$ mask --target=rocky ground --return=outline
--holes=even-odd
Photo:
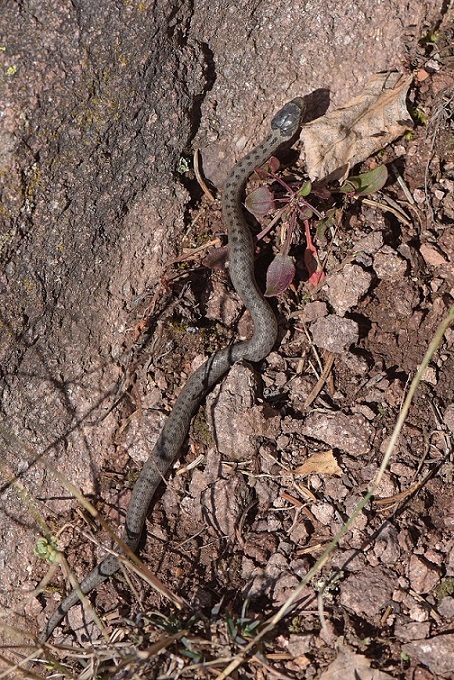
[[[162,488],[150,513],[141,557],[149,570],[185,604],[181,612],[139,578],[133,577],[134,590],[123,580],[101,586],[94,601],[113,639],[108,645],[76,607],[53,641],[77,644],[74,655],[59,654],[72,677],[216,677],[288,599],[346,521],[375,478],[411,382],[439,326],[454,303],[454,137],[453,25],[445,18],[436,35],[426,31],[409,55],[405,68],[413,74],[407,101],[415,128],[354,169],[354,175],[384,164],[390,173],[384,188],[370,196],[334,196],[338,219],[326,230],[317,229],[316,218],[309,223],[315,251],[324,275],[315,285],[305,264],[306,239],[303,225],[291,245],[297,274],[291,286],[272,302],[279,320],[279,342],[261,366],[238,364],[212,393],[194,420],[179,467]],[[78,484],[115,527],[121,523],[131,486],[184,380],[206,356],[237,337],[251,334],[250,319],[232,289],[224,264],[226,236],[215,189],[204,194],[192,169],[183,168],[174,194],[125,181],[118,206],[111,190],[103,192],[100,232],[74,228],[74,214],[98,214],[90,193],[76,195],[72,208],[61,207],[67,181],[42,188],[39,163],[39,133],[21,151],[36,157],[17,202],[36,222],[49,249],[34,270],[26,259],[14,284],[7,263],[2,277],[3,321],[9,337],[2,341],[4,410],[12,436],[3,424],[0,434],[13,454],[20,449],[34,475],[33,499],[51,501],[39,511],[50,518],[50,527],[77,577],[83,576],[99,559],[95,544],[103,536],[69,500],[68,492],[50,493],[48,469],[30,465],[30,447],[60,464],[60,471]],[[454,545],[453,541],[454,329],[449,328],[423,376],[389,465],[373,497],[325,563],[305,587],[294,606],[229,678],[451,678],[454,673]],[[59,290],[60,258],[71,228],[94,258],[78,275],[81,291],[94,281],[94,272],[109,272],[107,287],[93,288],[93,308],[75,294],[77,287]],[[155,202],[150,228],[175,209],[174,231],[158,235],[163,247],[141,242],[143,234],[106,232],[109,220],[144,223],[146,190]],[[49,590],[26,604],[20,626],[36,630],[54,609],[66,582],[59,570]],[[50,252],[55,257],[52,296],[41,296],[42,317],[28,297],[23,305],[24,331],[11,311],[18,292],[39,285],[46,291]],[[4,487],[3,512],[32,538],[36,527],[22,495],[17,506]],[[106,174],[125,156],[129,172],[135,162],[132,131],[122,140],[123,150],[112,145]],[[5,262],[14,258],[34,234],[19,231],[7,237]],[[48,335],[56,327],[71,356],[63,372]],[[262,281],[277,238],[268,236],[259,246],[258,271]],[[23,582],[19,534],[7,529],[17,548],[17,564],[4,579]],[[106,150],[97,137],[85,162],[87,175]],[[208,180],[215,182],[216,143],[202,162]],[[99,102],[91,99],[91,135],[108,135],[97,119]],[[110,311],[113,333],[106,336],[97,320],[103,306]],[[62,231],[50,229],[45,209],[55,205]],[[31,578],[35,584],[47,573],[47,563],[35,561]],[[144,252],[159,275],[146,287]],[[5,585],[5,612],[17,608],[12,587]],[[304,148],[296,142],[299,158],[290,172],[304,174]],[[140,260],[139,270],[123,254],[124,239]],[[17,406],[13,404],[21,375],[28,377]],[[71,180],[79,187],[84,175],[75,162]],[[35,185],[47,195],[42,205],[31,196]],[[80,256],[73,246],[68,256],[72,269]],[[51,410],[53,430],[44,418],[42,404]],[[49,678],[63,676],[52,660]],[[124,299],[117,327],[115,300]],[[112,99],[110,115],[125,116]],[[104,463],[92,454],[101,441]],[[69,141],[64,162],[73,162]],[[91,636],[88,657],[80,650]],[[36,663],[32,671],[44,677],[43,667]],[[14,455],[6,461],[18,475]],[[46,383],[58,397],[49,401]],[[72,293],[81,304],[68,305]],[[128,200],[135,206],[125,217]]]

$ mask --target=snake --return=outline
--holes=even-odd
[[[227,228],[229,252],[229,272],[232,284],[252,318],[254,334],[248,339],[239,341],[217,351],[190,376],[179,394],[158,438],[133,487],[126,515],[122,539],[132,552],[136,552],[144,526],[147,514],[157,488],[177,458],[186,438],[192,418],[211,389],[228,371],[232,365],[241,360],[260,362],[270,353],[277,339],[278,327],[275,314],[258,287],[254,272],[254,245],[252,235],[243,213],[242,196],[245,185],[250,175],[276,152],[282,144],[289,142],[295,135],[300,125],[304,107],[303,98],[297,97],[284,105],[272,119],[270,131],[264,140],[238,161],[225,181],[222,197],[222,217]],[[79,590],[86,596],[121,568],[117,555],[109,555],[96,566],[80,583]],[[80,599],[78,590],[74,588],[61,603],[49,619],[45,628],[39,636],[39,642],[43,643],[49,638],[68,612]]]

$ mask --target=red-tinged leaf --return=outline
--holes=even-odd
[[[323,270],[321,270],[313,272],[309,278],[309,282],[315,287],[316,286],[325,278],[325,274]]]
[[[246,209],[256,217],[262,217],[274,209],[274,201],[272,192],[265,185],[254,190],[246,197],[245,204]]]
[[[278,158],[272,155],[268,161],[268,162],[270,169],[271,172],[275,174],[280,168],[281,166],[280,162]]]
[[[267,165],[255,169],[252,175],[252,179],[269,180],[270,178],[269,170]]]
[[[306,268],[309,274],[309,282],[315,286],[325,277],[323,270],[319,268],[319,263],[317,255],[317,251],[312,241],[309,227],[309,223],[306,219],[305,224],[306,246],[304,254],[304,260]]]
[[[271,263],[268,269],[266,279],[266,288],[265,295],[266,297],[277,296],[283,293],[289,286],[293,280],[295,273],[295,268],[293,258],[287,255],[278,254]]]
[[[276,174],[280,167],[280,161],[276,157],[272,156],[261,167],[255,169],[254,175],[260,179],[269,179],[271,174]]]
[[[298,208],[299,217],[303,220],[307,220],[311,218],[313,215],[313,211],[310,206],[306,205]]]

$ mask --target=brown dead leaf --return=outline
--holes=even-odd
[[[391,676],[384,672],[370,667],[370,662],[364,655],[358,654],[348,647],[345,646],[340,649],[337,657],[321,675],[319,680],[359,680],[391,680]]]
[[[340,476],[342,475],[342,471],[338,465],[332,450],[326,450],[328,451],[315,453],[306,460],[302,465],[297,467],[293,472],[295,475],[306,476],[313,474],[335,475]]]
[[[367,158],[400,136],[413,125],[406,106],[406,94],[413,76],[403,76],[399,73],[375,74],[367,84],[363,92],[352,100],[347,105],[309,123],[302,128],[301,138],[304,144],[307,172],[312,180],[323,178],[342,166],[349,168]]]

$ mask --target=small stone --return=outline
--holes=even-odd
[[[367,292],[370,286],[372,278],[370,274],[357,265],[346,265],[341,272],[328,276],[325,283],[328,287],[328,300],[340,316],[344,316],[345,313],[357,305],[359,301]]]
[[[306,304],[303,309],[302,312],[301,320],[306,323],[309,323],[321,318],[325,317],[328,313],[327,304],[321,301],[315,301]]]
[[[427,560],[431,563],[440,567],[442,566],[444,561],[444,557],[443,554],[432,548],[428,548],[425,552],[424,555],[426,559]]]
[[[428,78],[429,78],[429,74],[425,69],[421,68],[416,72],[416,79],[420,82],[422,82]]]
[[[334,509],[332,505],[328,503],[320,502],[311,506],[311,511],[318,521],[324,526],[329,526],[332,521],[334,517]]]
[[[396,253],[393,249],[388,246],[384,246],[380,251],[375,254],[373,267],[378,277],[387,281],[399,281],[406,273],[408,265],[407,261]]]
[[[420,640],[428,637],[430,633],[430,621],[425,622],[411,622],[402,624],[396,623],[394,631],[397,639],[403,642],[409,642],[418,639]]]
[[[378,231],[374,231],[362,238],[354,244],[354,250],[357,252],[363,252],[369,255],[376,253],[383,245],[383,237],[382,232]]]
[[[385,523],[377,534],[373,550],[376,557],[378,557],[383,564],[390,564],[398,562],[400,555],[399,546],[397,540],[397,530],[389,523]]]
[[[365,555],[355,549],[343,549],[345,550],[333,553],[330,563],[333,568],[342,570],[343,571],[356,573],[363,571],[366,565]]]
[[[245,555],[253,559],[256,564],[266,564],[271,554],[275,554],[277,547],[277,540],[275,534],[260,533],[262,534],[251,534],[245,542],[243,548]]]
[[[360,376],[364,376],[369,370],[369,366],[366,359],[359,355],[352,353],[345,353],[342,357],[343,362],[352,373],[353,375]]]
[[[450,596],[445,596],[438,606],[437,610],[440,615],[447,620],[454,620],[454,597]]]
[[[417,555],[413,554],[410,558],[408,570],[408,574],[411,586],[414,591],[419,594],[426,594],[433,590],[440,580],[440,575],[438,569],[434,564],[423,558]]]
[[[366,680],[392,680],[392,676],[377,668],[371,668],[371,661],[363,655],[346,646],[345,641],[339,643],[336,634],[330,641],[330,646],[336,647],[337,653],[336,657],[322,674],[318,676],[322,680],[356,680],[360,678]],[[334,640],[336,640],[336,645],[334,645]],[[302,674],[297,677],[303,677]]]
[[[233,366],[224,382],[210,394],[207,401],[208,407],[207,411],[208,421],[213,433],[218,450],[230,460],[247,460],[253,457],[257,451],[259,437],[275,438],[280,433],[280,416],[269,408],[265,416],[264,407],[255,404],[255,396],[258,391],[258,383],[256,373],[246,364],[238,363]]]
[[[431,672],[438,678],[451,678],[454,671],[454,633],[449,633],[436,636],[430,639],[418,640],[403,645],[402,650],[411,657],[416,659],[421,663],[428,667]]]
[[[444,200],[443,205],[443,211],[449,219],[454,219],[454,198],[452,194],[448,194]]]
[[[437,267],[446,264],[446,260],[442,254],[434,246],[426,244],[422,244],[420,247],[420,252],[426,263],[430,266]]]
[[[314,637],[310,635],[291,635],[286,643],[288,650],[292,655],[297,657],[307,653],[311,650],[311,643]]]
[[[423,190],[419,189],[415,189],[413,193],[413,197],[416,203],[420,205],[422,205],[425,201],[425,193]]]
[[[440,289],[444,282],[443,279],[439,278],[433,278],[429,283],[430,287],[433,292],[437,292]]]
[[[409,616],[412,621],[419,622],[424,622],[428,621],[429,615],[427,611],[421,604],[417,603],[409,608]]]
[[[449,404],[445,410],[443,417],[443,421],[451,432],[454,434],[454,402],[450,404]]]
[[[437,381],[438,383],[436,368],[432,366],[428,366],[424,372],[421,379],[425,382],[430,384],[433,385],[437,385]]]
[[[212,521],[218,531],[226,537],[234,535],[236,526],[247,503],[247,486],[243,478],[239,474],[235,474],[226,479],[219,479],[202,493],[200,499],[202,510],[202,515],[206,521]]]
[[[342,412],[324,413],[313,412],[308,415],[301,432],[306,436],[323,441],[331,447],[341,449],[355,456],[365,455],[369,450],[371,440],[374,431],[367,419],[360,414],[350,415],[343,414]]]
[[[363,415],[367,420],[372,421],[375,419],[376,415],[374,411],[368,406],[365,404],[358,404],[354,407],[354,411],[358,413]]]
[[[339,317],[334,314],[314,322],[311,326],[311,331],[313,340],[316,346],[341,355],[344,351],[349,349],[351,345],[357,342],[359,337],[359,333],[358,324],[352,320]]]
[[[340,598],[341,604],[357,614],[370,617],[377,616],[391,600],[394,584],[395,577],[387,570],[381,567],[373,568],[367,567],[362,571],[351,575],[341,584],[340,591]]]
[[[206,306],[205,315],[208,318],[214,320],[220,320],[227,326],[232,326],[238,315],[238,300],[226,291],[225,285],[214,277],[213,289],[213,293],[209,298]]]
[[[425,62],[425,69],[431,74],[439,71],[441,67],[441,64],[438,60],[434,59],[429,59],[429,60]]]

